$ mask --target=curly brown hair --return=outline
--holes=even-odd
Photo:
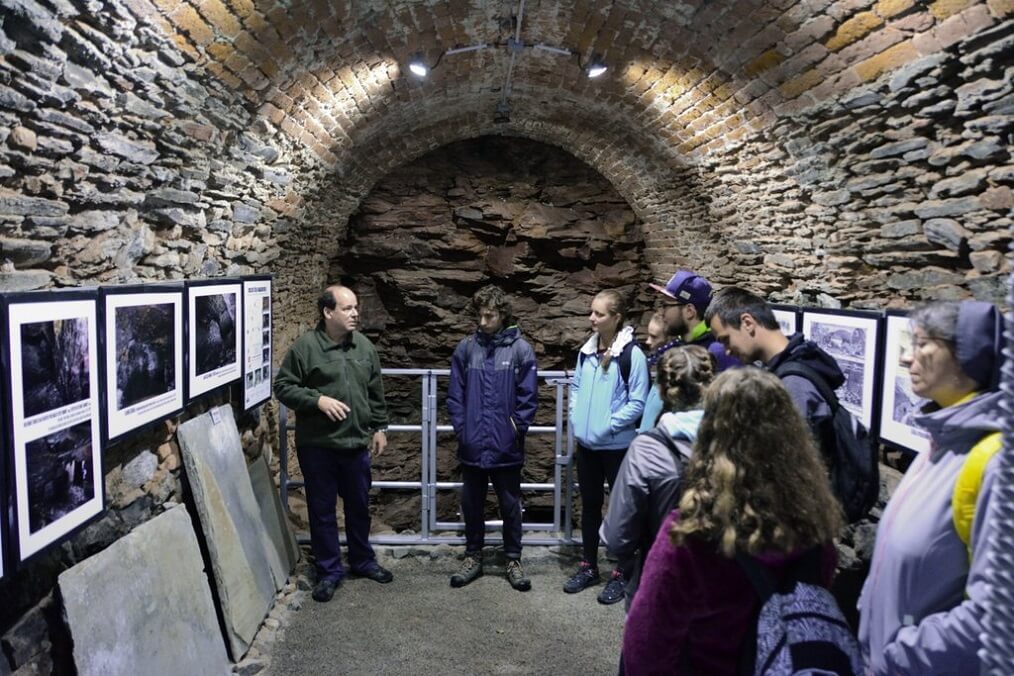
[[[705,387],[715,378],[716,364],[715,356],[699,344],[670,348],[660,359],[657,366],[657,385],[666,410],[671,411],[685,410],[699,405]]]
[[[718,376],[704,394],[704,414],[687,471],[686,488],[680,503],[680,519],[670,531],[673,542],[681,546],[690,535],[715,543],[721,553],[731,558],[737,553],[755,555],[765,551],[790,552],[828,543],[837,536],[843,523],[840,505],[833,495],[824,466],[810,432],[781,381],[774,374],[752,367],[731,369]]]

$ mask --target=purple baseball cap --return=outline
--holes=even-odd
[[[700,311],[704,311],[710,303],[712,288],[707,280],[689,270],[678,270],[664,286],[653,284],[648,285],[653,289],[675,300],[680,303],[693,305]]]

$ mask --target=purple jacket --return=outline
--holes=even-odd
[[[447,405],[453,427],[459,442],[458,456],[462,464],[485,469],[518,466],[524,463],[524,436],[534,420],[537,404],[537,369],[534,352],[529,344],[522,338],[518,327],[513,326],[491,336],[479,331],[461,341],[452,355],[450,381],[448,388]]]
[[[712,543],[692,538],[684,546],[676,547],[671,543],[669,532],[679,513],[674,510],[661,526],[648,556],[637,593],[634,597],[625,625],[622,653],[625,673],[632,676],[686,674],[737,675],[739,658],[748,631],[760,610],[760,601],[747,577],[736,561],[720,554]],[[757,557],[779,580],[799,554],[772,553]],[[821,574],[824,585],[829,586],[833,576],[836,559],[834,547],[829,543],[824,549]]]

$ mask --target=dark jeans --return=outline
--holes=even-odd
[[[602,521],[602,510],[604,503],[604,482],[608,482],[610,489],[613,487],[626,450],[591,450],[578,443],[576,454],[577,475],[580,486],[582,516],[581,520],[583,559],[597,568],[598,549],[600,544],[599,531]]]
[[[375,554],[369,542],[370,522],[368,495],[371,484],[371,469],[369,453],[366,448],[352,451],[306,446],[298,446],[297,457],[305,483],[311,540],[311,548],[315,559],[318,579],[341,580],[345,575],[341,557],[336,510],[336,500],[340,496],[343,502],[350,569],[356,573],[364,573],[375,566]]]
[[[462,513],[465,521],[466,555],[478,556],[483,548],[485,532],[485,512],[484,508],[489,482],[491,481],[498,500],[503,526],[504,551],[507,559],[520,559],[522,549],[521,466],[495,469],[484,469],[461,464],[463,486],[461,500]]]

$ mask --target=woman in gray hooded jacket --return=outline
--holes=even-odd
[[[668,350],[658,362],[657,388],[665,411],[654,430],[640,434],[633,440],[621,465],[610,496],[609,508],[600,530],[600,535],[610,554],[616,557],[627,581],[624,593],[628,609],[638,585],[645,558],[662,523],[679,500],[684,468],[689,458],[703,413],[701,401],[704,388],[715,378],[716,357],[702,346],[680,346]]]
[[[878,528],[871,568],[859,602],[860,616],[859,638],[870,674],[978,674],[986,586],[985,575],[994,526],[987,517],[998,465],[997,455],[984,464],[974,508],[966,546],[955,525],[954,487],[973,447],[1000,428],[1000,393],[993,391],[999,370],[1001,317],[994,306],[985,302],[934,302],[911,313],[912,349],[900,361],[909,368],[913,392],[931,401],[916,420],[932,437],[931,449],[915,459],[887,505]]]

